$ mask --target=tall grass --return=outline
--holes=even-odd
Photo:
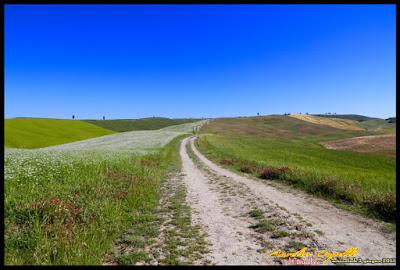
[[[19,151],[5,155],[5,264],[99,264],[102,258],[116,238],[133,223],[140,222],[140,217],[153,210],[157,203],[160,183],[169,169],[179,166],[177,150],[181,136],[176,138],[156,153],[141,156],[132,154],[117,154],[110,156],[90,153],[90,157],[72,152],[52,153],[36,151],[29,155]]]
[[[396,203],[396,169],[395,158],[372,154],[338,151],[325,149],[308,139],[300,140],[280,138],[265,138],[246,136],[233,136],[211,135],[201,135],[198,145],[201,151],[215,161],[239,171],[256,175],[257,177],[277,180],[286,182],[314,194],[329,198],[346,205],[352,205],[363,213],[391,222],[395,221]]]

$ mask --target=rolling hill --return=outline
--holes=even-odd
[[[32,149],[67,143],[92,138],[112,134],[116,132],[82,121],[76,120],[48,119],[43,118],[15,118],[11,119],[5,119],[5,136],[4,143],[5,147],[16,148],[25,148]]]
[[[392,117],[385,119],[378,118],[355,114],[328,114],[330,115],[322,114],[317,114],[312,116],[323,117],[329,119],[342,119],[355,121],[359,122],[356,125],[361,128],[369,131],[381,133],[396,133],[396,117]]]
[[[154,130],[163,128],[169,126],[182,124],[189,123],[201,120],[202,119],[187,118],[189,119],[174,119],[159,117],[151,117],[153,118],[131,119],[105,120],[83,120],[85,121],[103,128],[111,130],[118,132],[122,132],[138,130]]]
[[[391,133],[395,133],[396,124],[394,117],[386,119],[375,118],[366,116],[353,114],[341,115],[312,115],[294,114],[290,116],[306,121],[317,124],[326,125],[341,129],[356,130],[363,130],[374,133],[381,134]]]
[[[360,122],[359,121],[359,126],[363,128],[368,131],[383,133],[395,133],[396,125],[396,123],[392,121],[389,121],[391,122],[381,119],[377,119],[372,119]]]
[[[376,119],[380,119],[378,118],[370,117],[362,115],[352,114],[328,114],[330,115],[324,114],[314,114],[313,116],[323,117],[328,118],[336,118],[343,119],[354,120],[359,122],[369,120]]]
[[[388,151],[395,152],[395,144],[391,143],[393,149],[385,149],[385,153],[377,153],[363,146],[362,153],[356,151],[356,146],[341,150],[326,149],[321,145],[330,141],[370,135],[375,135],[364,129],[340,129],[329,125],[307,121],[289,116],[272,115],[274,116],[267,116],[213,119],[201,129],[198,145],[201,151],[216,162],[220,163],[233,164],[234,169],[242,172],[251,170],[251,168],[267,168],[271,171],[281,168],[292,171],[286,178],[277,180],[283,181],[306,190],[337,201],[337,202],[352,205],[364,209],[366,214],[375,216],[387,220],[393,220],[395,209],[396,172],[396,157],[386,155]],[[380,144],[383,137],[374,136],[373,144]]]

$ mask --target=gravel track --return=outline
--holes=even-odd
[[[268,251],[283,249],[291,241],[300,241],[312,249],[317,250],[326,249],[333,252],[343,251],[351,247],[359,248],[359,257],[366,259],[396,258],[396,249],[395,234],[386,234],[380,231],[381,223],[359,216],[337,208],[326,201],[286,186],[277,188],[263,181],[236,174],[215,164],[209,160],[197,150],[194,143],[195,137],[183,139],[180,149],[180,153],[182,161],[183,180],[187,189],[187,200],[193,211],[192,215],[193,223],[201,226],[208,235],[207,239],[211,244],[211,251],[208,259],[214,264],[285,264],[286,261],[277,260],[260,251],[263,246],[262,242],[267,240],[272,246]],[[276,222],[281,221],[281,229],[289,232],[291,236],[274,239],[269,232],[262,234],[256,232],[251,228],[255,220],[248,216],[248,212],[255,207],[263,210],[264,214]],[[191,157],[186,149],[189,143],[196,158]]]

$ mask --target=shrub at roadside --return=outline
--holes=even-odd
[[[259,172],[259,177],[263,179],[285,179],[288,173],[292,172],[291,171],[288,167],[282,167],[278,168],[272,167],[267,167],[269,168],[265,168],[261,169],[260,174]]]
[[[389,193],[372,194],[362,189],[359,183],[352,181],[342,181],[331,176],[322,176],[291,169],[288,167],[268,167],[256,164],[257,163],[233,159],[221,159],[220,164],[232,166],[235,169],[244,173],[252,174],[262,179],[269,180],[282,180],[287,183],[303,189],[310,193],[319,195],[323,197],[332,198],[346,205],[357,205],[362,207],[370,215],[381,219],[388,222],[394,222],[396,214],[396,199],[395,194]]]
[[[369,195],[368,197],[364,198],[363,204],[374,214],[378,216],[382,217],[383,220],[388,221],[395,221],[396,219],[396,194],[384,193],[383,194],[379,194]]]

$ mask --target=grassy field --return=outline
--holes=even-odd
[[[110,120],[84,120],[87,122],[101,127],[106,129],[111,130],[118,132],[123,132],[137,130],[155,130],[163,128],[169,126],[182,124],[196,122],[202,119],[195,119],[191,118],[185,119],[174,119],[158,117],[154,117],[152,118],[132,119]]]
[[[359,126],[369,131],[374,131],[382,133],[395,133],[396,123],[387,123],[389,122],[382,119],[371,119],[365,121],[359,122]]]
[[[25,148],[30,149],[51,146],[96,137],[112,134],[115,132],[86,122],[77,120],[46,119],[42,118],[16,118],[12,119],[5,119],[5,146],[13,148]]]
[[[351,120],[358,121],[357,126],[371,132],[388,133],[394,133],[395,131],[396,125],[395,120],[392,122],[387,119],[374,118],[360,115],[347,114],[349,115],[317,115],[315,116],[329,118],[335,119],[334,118]],[[390,119],[394,119],[395,118],[388,118]]]
[[[259,177],[277,179],[333,200],[363,213],[380,218],[387,221],[395,221],[396,159],[382,155],[325,149],[320,143],[328,141],[372,134],[367,131],[337,129],[329,126],[315,124],[286,116],[267,116],[263,117],[220,119],[214,120],[202,128],[200,138],[198,143],[200,150],[216,161],[234,169],[254,174]]]
[[[97,141],[87,140],[78,147],[74,143],[65,145],[60,148],[47,148],[35,150],[15,149],[5,149],[5,264],[99,264],[115,239],[128,228],[136,225],[140,227],[153,210],[158,201],[160,183],[168,171],[179,166],[177,147],[181,138],[191,132],[195,123],[178,126],[171,137],[171,131],[145,131],[147,136],[139,135],[143,140],[137,140],[137,131],[129,134],[132,138],[116,136],[121,134],[111,135],[112,141]],[[138,144],[125,151],[121,151],[121,141],[127,141],[131,144]],[[164,132],[165,136],[158,135]]]
[[[359,121],[359,122],[373,119],[377,119],[379,118],[375,118],[361,115],[351,114],[328,114],[330,115],[322,114],[315,114],[315,116],[330,118],[334,118],[347,119],[352,120]]]

